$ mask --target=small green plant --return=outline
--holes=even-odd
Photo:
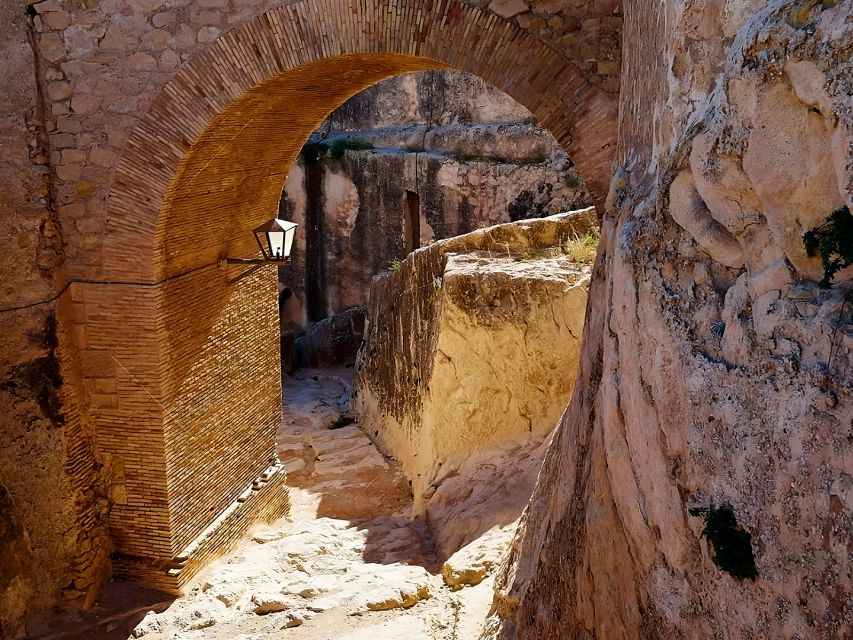
[[[396,272],[400,270],[401,264],[401,260],[397,259],[392,259],[388,264],[388,269],[393,272]]]
[[[585,234],[576,236],[567,241],[563,247],[563,251],[572,261],[581,263],[590,264],[594,262],[597,252],[600,236],[598,230],[589,230]]]
[[[580,174],[570,172],[566,174],[564,182],[566,186],[572,189],[578,189],[582,187],[583,183],[579,175]]]
[[[438,293],[442,288],[443,282],[442,278],[438,276],[434,276],[432,281],[433,291],[434,293]]]
[[[336,162],[340,162],[344,157],[347,150],[361,150],[372,149],[373,145],[369,142],[344,138],[341,138],[334,141],[328,148],[329,157]]]
[[[758,575],[751,543],[751,534],[738,525],[732,507],[725,505],[715,508],[712,504],[711,508],[695,507],[689,509],[690,516],[704,516],[705,524],[702,534],[713,548],[713,561],[717,567],[739,580],[749,579],[754,580]]]
[[[838,271],[853,264],[853,216],[846,205],[831,213],[824,223],[804,234],[803,241],[808,256],[812,257],[821,256],[823,271],[823,277],[818,286],[829,289],[833,278]]]

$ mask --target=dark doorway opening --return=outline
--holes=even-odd
[[[418,193],[411,191],[406,191],[405,198],[405,204],[404,227],[403,231],[405,255],[409,254],[420,246],[420,201]]]

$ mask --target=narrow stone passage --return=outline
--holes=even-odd
[[[408,484],[392,461],[383,456],[365,434],[360,425],[352,422],[345,412],[350,388],[351,371],[302,371],[284,387],[284,420],[278,435],[279,455],[286,467],[293,506],[291,513],[294,522],[326,518],[347,521],[365,535],[363,557],[366,562],[382,564],[403,563],[424,568],[434,573],[438,570],[428,530],[422,521],[413,519]]]
[[[301,371],[284,382],[284,418],[278,434],[279,455],[286,466],[293,507],[290,517],[268,526],[257,527],[237,550],[202,573],[188,595],[175,601],[165,612],[148,614],[131,632],[131,636],[152,639],[266,640],[279,638],[365,640],[398,638],[441,640],[476,638],[491,601],[491,578],[454,592],[444,583],[426,522],[413,516],[409,485],[392,461],[381,454],[358,425],[346,415],[351,373],[344,371]],[[497,535],[484,536],[485,545],[466,555],[473,566],[454,570],[455,579],[469,571],[476,583],[499,558],[512,530],[503,528]]]

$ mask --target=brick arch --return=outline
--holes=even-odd
[[[385,78],[400,73],[450,67],[475,74],[499,88],[528,108],[569,153],[599,206],[605,199],[615,147],[616,103],[586,81],[578,68],[515,25],[455,0],[407,0],[392,4],[379,0],[357,3],[346,0],[307,0],[275,9],[229,31],[182,67],[178,74],[166,85],[128,139],[114,177],[110,193],[103,266],[107,278],[160,281],[224,251],[224,234],[199,253],[186,254],[187,222],[226,205],[220,198],[239,184],[260,188],[258,201],[242,206],[239,227],[244,228],[274,212],[274,194],[303,141],[323,118],[348,97]],[[266,141],[263,165],[237,173],[234,164],[252,161],[244,155],[247,146],[259,149],[258,140]],[[194,215],[188,194],[206,189],[209,199],[196,198]],[[276,121],[275,110],[288,109],[293,120]],[[127,246],[140,248],[135,262],[125,260]],[[212,184],[224,177],[220,189]]]
[[[81,337],[87,356],[87,389],[98,447],[111,460],[113,484],[110,529],[117,549],[112,562],[116,575],[175,592],[203,563],[228,548],[254,520],[275,518],[287,512],[287,498],[275,452],[275,436],[281,416],[275,269],[258,269],[236,280],[238,268],[220,270],[216,264],[222,255],[245,256],[256,252],[250,230],[276,211],[285,175],[308,136],[329,113],[353,94],[388,77],[406,72],[453,67],[476,74],[524,104],[568,151],[599,205],[604,200],[615,143],[615,107],[612,100],[587,83],[576,67],[515,26],[454,0],[363,0],[304,0],[266,13],[233,29],[187,63],[158,95],[127,140],[111,184],[102,256],[105,282],[89,283],[74,300],[85,312]]]

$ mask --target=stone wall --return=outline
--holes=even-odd
[[[563,150],[523,106],[475,76],[455,71],[436,71],[398,76],[384,81],[354,96],[334,112],[318,129],[288,175],[281,203],[282,214],[307,228],[321,227],[323,234],[298,233],[292,267],[281,269],[282,281],[296,296],[291,310],[299,327],[354,305],[366,305],[370,279],[414,247],[495,224],[587,207],[593,203],[576,168]],[[407,241],[409,206],[417,208],[416,242]],[[351,146],[339,160],[332,155],[336,144]],[[406,200],[417,194],[415,205]]]
[[[21,611],[35,612],[65,595],[77,605],[91,603],[109,573],[112,544],[103,537],[108,522],[119,565],[140,551],[161,579],[174,586],[168,570],[216,518],[216,514],[270,463],[259,444],[249,470],[248,449],[228,459],[238,467],[225,484],[190,473],[206,455],[217,460],[216,447],[186,447],[200,429],[218,446],[237,447],[222,436],[222,425],[239,424],[243,436],[259,411],[270,411],[258,424],[265,430],[278,409],[264,403],[278,383],[277,359],[267,345],[274,340],[274,304],[252,306],[273,280],[252,280],[232,290],[226,273],[213,272],[219,256],[251,252],[250,228],[274,212],[286,172],[309,133],[345,98],[393,74],[453,65],[481,75],[525,103],[572,153],[600,203],[613,150],[614,97],[592,65],[579,69],[529,31],[458,2],[405,1],[396,17],[374,6],[340,7],[318,2],[218,0],[208,2],[107,0],[99,3],[44,0],[29,6],[9,2],[3,6],[2,175],[2,313],[3,445],[2,484],[19,512],[6,523],[16,550],[28,543],[35,556],[31,567],[3,583],[4,630],[18,629]],[[246,384],[266,398],[248,407],[221,399],[224,379],[236,389]],[[214,425],[186,420],[188,398],[221,410]],[[474,55],[461,36],[470,33],[489,48]],[[227,335],[237,335],[240,350],[217,352]],[[521,73],[521,60],[541,71]],[[257,399],[251,392],[236,394],[247,403]],[[240,315],[248,302],[253,320]],[[173,499],[190,508],[171,509]],[[274,438],[268,428],[257,440]],[[195,480],[206,490],[194,495]]]
[[[79,602],[91,604],[94,591],[108,576],[111,547],[106,529],[102,482],[93,450],[92,436],[75,398],[79,372],[74,338],[59,321],[70,314],[68,301],[57,301],[56,292],[63,282],[64,259],[56,213],[54,176],[49,165],[51,148],[43,99],[44,80],[39,59],[34,54],[35,38],[21,5],[7,3],[0,7],[0,49],[5,67],[0,79],[0,271],[4,275],[0,291],[0,474],[0,612],[0,637],[17,637],[28,611],[55,603]]]
[[[367,309],[363,306],[353,306],[340,313],[315,323],[306,333],[294,341],[299,366],[310,368],[325,368],[350,367],[354,364],[361,345],[365,327]]]
[[[506,124],[533,119],[529,111],[505,93],[476,76],[458,71],[447,70],[407,74],[387,79],[355,95],[334,111],[318,129],[319,134],[335,131],[357,132],[373,131],[378,135],[384,133],[397,144],[383,144],[379,146],[403,146],[406,131],[414,140],[409,143],[420,149],[425,142],[416,140],[427,132],[415,128],[416,125],[428,125],[432,128],[453,124],[501,123]]]
[[[511,19],[522,28],[535,34],[550,46],[572,61],[587,73],[591,83],[613,95],[618,95],[621,64],[622,0],[470,0],[476,6],[485,7],[490,11],[502,17]]]
[[[572,390],[583,322],[588,267],[573,262],[561,252],[563,244],[574,235],[586,233],[595,223],[594,209],[582,212],[496,226],[442,241],[409,255],[397,271],[377,278],[372,283],[365,343],[357,363],[352,395],[353,407],[362,423],[371,427],[370,435],[398,461],[412,486],[417,511],[424,512],[444,465],[491,447],[541,438],[553,429]]]
[[[625,3],[625,68],[621,98],[619,159],[604,221],[603,246],[593,276],[581,364],[573,398],[550,449],[515,545],[501,577],[489,638],[846,637],[853,625],[849,559],[853,505],[850,426],[853,419],[851,272],[840,273],[831,289],[819,288],[820,262],[805,255],[801,236],[840,205],[853,203],[850,96],[851,3],[729,0],[724,2]],[[749,534],[758,577],[740,580],[721,568],[728,556],[703,535],[705,521],[694,509],[729,506],[740,528]]]

